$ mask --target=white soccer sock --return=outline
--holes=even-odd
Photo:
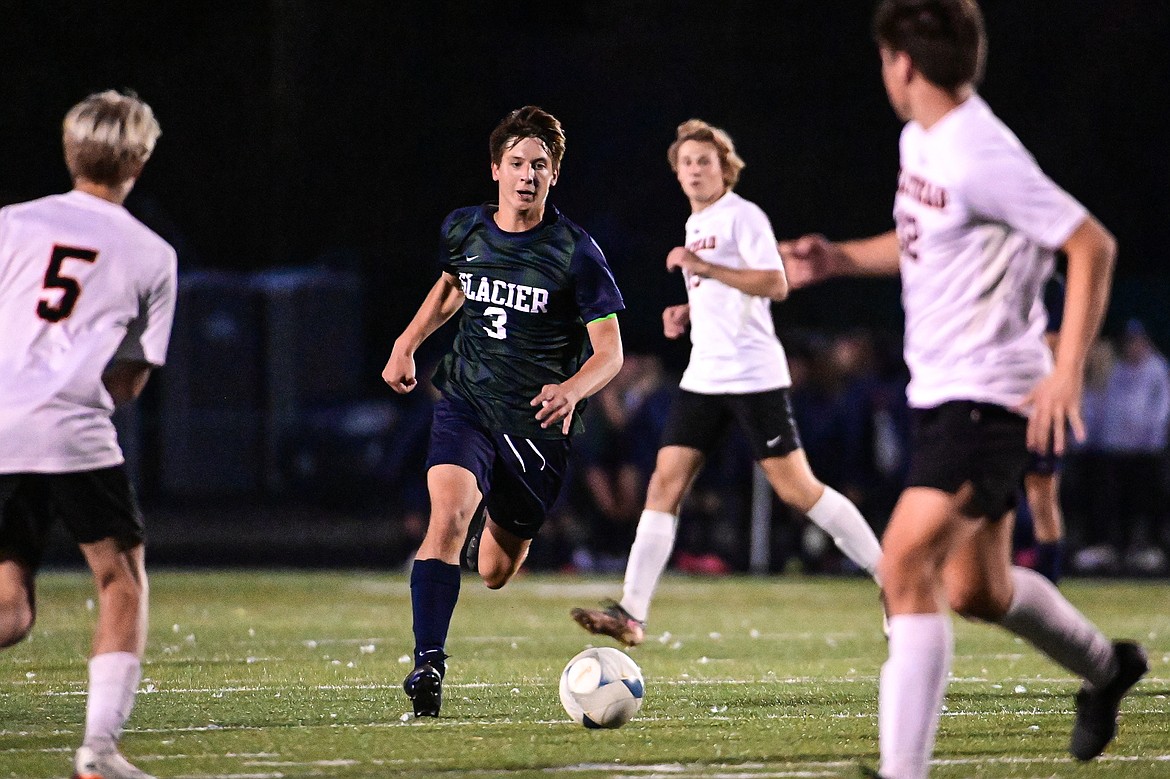
[[[1014,586],[1014,595],[1009,609],[999,622],[1002,627],[1026,640],[1055,662],[1094,685],[1106,685],[1116,672],[1114,652],[1111,642],[1082,614],[1073,606],[1047,578],[1029,569],[1014,566],[1011,573]]]
[[[879,700],[879,736],[881,759],[879,774],[890,779],[919,779],[927,777],[953,653],[953,640],[949,615],[935,614],[894,615],[889,621],[889,657],[881,670]]]
[[[678,517],[669,513],[647,509],[642,512],[628,560],[625,574],[623,594],[621,605],[630,615],[644,623],[648,616],[649,606],[658,582],[669,560],[675,539]]]
[[[139,658],[131,652],[110,652],[93,656],[89,662],[89,678],[84,745],[102,753],[115,748],[133,706],[135,694],[141,677],[141,666]]]
[[[830,487],[826,486],[822,495],[806,514],[810,519],[832,537],[837,547],[856,564],[876,579],[876,572],[881,553],[881,547],[873,531],[853,503],[840,493]]]

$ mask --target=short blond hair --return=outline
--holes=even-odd
[[[668,157],[672,170],[677,173],[679,149],[684,142],[690,140],[712,144],[716,149],[720,161],[724,185],[731,190],[738,181],[741,172],[746,165],[742,158],[736,153],[733,141],[725,131],[699,119],[691,119],[678,126],[675,140],[668,149]]]
[[[69,110],[63,122],[63,145],[67,167],[74,181],[81,178],[103,185],[116,186],[136,176],[153,151],[161,130],[151,108],[134,94],[109,90],[92,94]]]

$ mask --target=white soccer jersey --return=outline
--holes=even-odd
[[[971,400],[1015,407],[1052,367],[1052,357],[1043,339],[1046,317],[1040,294],[1054,264],[1054,253],[1086,217],[1086,209],[1045,175],[1025,148],[979,96],[972,96],[927,130],[915,121],[904,126],[900,143],[901,167],[894,210],[901,253],[902,298],[906,316],[905,358],[912,377],[907,392],[911,407],[927,408],[952,400]]]
[[[692,349],[689,362],[680,383],[682,389],[701,394],[738,394],[770,390],[789,386],[791,381],[784,351],[776,336],[768,298],[750,295],[715,280],[684,274],[690,307]],[[686,247],[707,262],[737,269],[783,270],[770,221],[761,209],[733,192],[728,192],[716,202],[688,218],[686,225]]]
[[[120,206],[77,190],[0,209],[0,432],[0,473],[38,472],[55,473],[91,470],[116,465],[124,461],[111,420],[113,401],[101,381],[102,372],[115,358],[163,365],[169,337],[176,295],[176,255],[169,245]]]

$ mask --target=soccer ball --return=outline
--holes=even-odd
[[[575,722],[591,729],[620,727],[632,719],[641,706],[644,693],[644,683],[641,671],[631,658],[617,649],[609,647],[585,649],[571,659],[561,675],[559,689],[561,702],[565,710]]]

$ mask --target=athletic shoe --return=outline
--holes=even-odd
[[[604,603],[604,609],[572,608],[571,617],[582,627],[591,633],[601,635],[608,635],[624,645],[631,647],[636,646],[645,640],[644,623],[634,618],[617,602],[609,601]]]
[[[486,503],[481,501],[472,518],[460,554],[460,564],[463,569],[473,573],[478,572],[478,557],[480,541],[486,521]]]
[[[77,750],[75,757],[73,779],[156,779],[132,765],[116,750],[99,753],[88,747],[83,746]]]
[[[442,686],[442,677],[439,671],[428,662],[415,668],[405,679],[403,683],[403,689],[413,703],[415,717],[438,717],[441,708]]]
[[[1083,761],[1091,760],[1101,754],[1116,734],[1120,702],[1129,690],[1149,669],[1146,651],[1136,643],[1118,641],[1113,644],[1117,663],[1117,671],[1113,679],[1107,684],[1098,688],[1082,687],[1076,695],[1076,717],[1070,741],[1070,753],[1077,759]]]
[[[862,764],[858,766],[861,776],[867,779],[884,779],[884,777],[875,770],[866,765]]]

